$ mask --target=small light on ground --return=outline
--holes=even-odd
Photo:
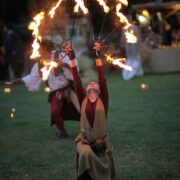
[[[4,93],[11,93],[11,88],[4,88]]]
[[[148,89],[148,85],[144,83],[142,83],[140,87],[141,89],[141,91],[147,91]]]
[[[13,120],[14,117],[14,113],[11,113],[10,116]]]
[[[47,93],[51,92],[51,89],[48,87],[46,87],[45,89],[44,87],[44,91]]]
[[[16,108],[12,108],[12,112],[15,113],[16,112]]]

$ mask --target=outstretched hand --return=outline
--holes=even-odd
[[[101,44],[99,42],[95,42],[93,48],[94,51],[95,49],[95,56],[96,58],[99,57],[101,48]]]
[[[99,42],[95,42],[93,48],[94,50],[99,51],[101,50],[101,44]]]
[[[75,59],[75,54],[71,44],[67,44],[65,47],[65,51],[68,56],[69,56],[70,60]]]

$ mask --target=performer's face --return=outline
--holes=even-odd
[[[97,99],[99,95],[99,94],[96,90],[92,89],[90,89],[89,91],[88,89],[87,96],[91,103],[95,102]]]

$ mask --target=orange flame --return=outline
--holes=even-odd
[[[128,20],[120,11],[122,7],[122,4],[126,6],[128,5],[128,2],[125,0],[119,0],[119,2],[116,6],[116,13],[119,18],[121,23],[125,24],[124,28],[126,32],[125,33],[127,42],[130,43],[135,43],[137,42],[137,38],[134,34],[134,32],[132,28],[132,26],[129,22]]]
[[[58,66],[56,62],[52,61],[48,62],[44,61],[43,64],[44,66],[45,67],[41,68],[42,76],[42,80],[45,81],[48,79],[50,72],[51,74],[52,69],[57,67]]]
[[[134,31],[132,30],[127,30],[125,33],[125,34],[127,41],[127,42],[132,43],[136,43],[137,42],[137,38],[134,34]]]
[[[52,9],[48,12],[50,13],[48,13],[51,19],[54,17],[56,9],[58,8],[63,0],[59,0],[56,4],[56,5],[52,7]]]
[[[38,40],[41,41],[41,36],[39,34],[39,27],[41,23],[42,19],[43,20],[45,13],[42,11],[33,18],[36,24],[35,25],[34,30],[32,34],[34,37],[35,38],[32,45],[33,49],[33,51],[30,57],[32,59],[37,58],[35,57],[40,57],[39,50],[40,46],[38,42]]]
[[[105,0],[97,0],[98,3],[102,6],[103,6],[104,12],[107,13],[111,10],[110,9],[106,4],[104,1]]]
[[[106,54],[105,55],[107,62],[111,63],[120,67],[127,70],[131,71],[134,69],[132,67],[124,64],[122,62],[126,61],[126,59],[124,58],[114,58],[110,55]]]
[[[126,6],[128,6],[128,1],[126,0],[118,0],[119,2],[120,3]]]
[[[87,8],[85,7],[84,2],[83,0],[75,0],[76,2],[76,6],[75,4],[74,11],[75,13],[79,12],[79,8],[81,8],[81,10],[82,10],[84,14],[88,14],[88,12],[89,12]]]

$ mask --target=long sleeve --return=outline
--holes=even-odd
[[[103,66],[101,65],[102,66],[97,66],[98,74],[99,81],[100,91],[100,97],[103,102],[105,108],[106,114],[108,110],[108,102],[109,100],[108,95],[108,91],[107,84],[104,72]]]
[[[30,73],[31,74],[29,74],[22,78],[23,81],[28,89],[28,90],[33,91],[38,91],[40,87],[42,79],[41,81],[41,78],[39,72],[38,63],[35,63]]]
[[[72,81],[73,80],[73,76],[71,71],[72,70],[66,67],[62,67],[63,73],[64,75],[67,79]]]
[[[77,66],[73,66],[75,67],[71,67],[72,72],[74,80],[74,83],[76,94],[77,92],[78,100],[81,107],[82,102],[85,97],[85,92],[83,87],[82,82],[80,78],[79,74],[77,70]]]

